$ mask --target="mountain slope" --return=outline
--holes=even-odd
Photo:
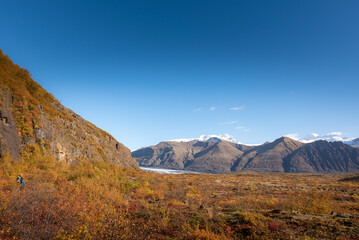
[[[138,168],[138,164],[131,156],[130,150],[115,140],[112,136],[85,120],[75,113],[61,105],[56,99],[32,79],[28,71],[15,64],[6,56],[0,51],[0,150],[0,154],[7,152],[12,156],[16,158],[20,157],[25,158],[36,152],[42,154],[48,154],[54,157],[58,161],[63,161],[69,164],[84,160],[95,159],[107,161],[118,165],[122,167]]]
[[[132,156],[138,161],[141,166],[170,168],[182,170],[188,170],[202,172],[218,173],[248,171],[267,172],[303,172],[334,173],[359,172],[359,149],[352,147],[341,142],[333,142],[321,141],[305,144],[286,137],[281,137],[273,142],[264,144],[257,146],[247,146],[213,138],[206,141],[175,142],[171,141],[163,142],[155,146],[140,149],[136,151],[132,152]]]
[[[201,141],[195,140],[187,142],[180,142],[172,141],[162,142],[154,146],[140,149],[132,153],[132,156],[143,166],[147,166],[169,168],[194,171],[198,171],[214,173],[220,173],[229,172],[234,161],[244,154],[244,150],[252,148],[243,145],[225,141],[218,138],[212,138],[205,141]]]
[[[284,165],[286,172],[305,172],[312,173],[316,172],[327,173],[354,172],[359,172],[359,149],[352,147],[341,142],[329,142],[321,140],[311,143],[309,143],[304,146],[296,151],[295,151],[284,160]]]
[[[284,158],[303,145],[302,143],[286,137],[283,137],[278,139],[271,143],[264,144],[256,147],[250,151],[246,152],[246,154],[237,160],[235,164],[232,169],[234,171],[245,171],[247,170],[265,172],[284,172],[283,163],[283,158]]]

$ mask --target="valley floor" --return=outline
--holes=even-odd
[[[38,163],[17,163],[8,159],[0,159],[0,239],[7,239],[359,239],[359,181],[355,178],[351,180],[347,175],[257,173],[248,172],[217,175],[211,174],[162,174],[118,168],[106,163],[95,161],[76,165],[69,167],[44,159]],[[16,176],[21,171],[26,181],[25,188],[20,192],[16,183]],[[348,181],[340,181],[346,177]]]

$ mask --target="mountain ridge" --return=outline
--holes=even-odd
[[[302,143],[287,137],[281,137],[272,142],[267,142],[261,145],[255,146],[249,146],[226,141],[222,139],[207,141],[194,140],[187,142],[181,142],[165,141],[153,146],[140,149],[132,152],[132,156],[139,162],[140,166],[149,167],[158,167],[201,172],[218,173],[247,171],[268,172],[289,172],[330,173],[359,172],[359,149],[350,146],[341,142],[329,142],[322,140],[310,143]],[[315,151],[315,155],[310,153]],[[193,153],[186,155],[183,153]],[[340,162],[335,163],[336,159]]]

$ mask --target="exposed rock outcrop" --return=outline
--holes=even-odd
[[[13,119],[11,112],[9,111],[10,95],[8,94],[4,94],[0,91],[0,95],[4,96],[3,99],[0,110],[0,158],[4,152],[8,150],[9,154],[15,158],[19,158],[19,154],[21,146],[20,138],[18,132],[17,128],[16,123]]]

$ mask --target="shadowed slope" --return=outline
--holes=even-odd
[[[293,153],[285,159],[284,166],[287,172],[302,172],[315,173],[313,172],[328,173],[355,172],[359,172],[359,149],[352,147],[341,142],[329,142],[320,140],[312,143],[307,144]]]
[[[286,137],[283,137],[278,139],[271,143],[264,144],[256,147],[250,151],[248,151],[245,155],[238,159],[233,168],[234,171],[246,171],[280,172],[284,172],[283,163],[283,159],[290,154],[295,150],[303,146],[303,143],[294,140]]]

